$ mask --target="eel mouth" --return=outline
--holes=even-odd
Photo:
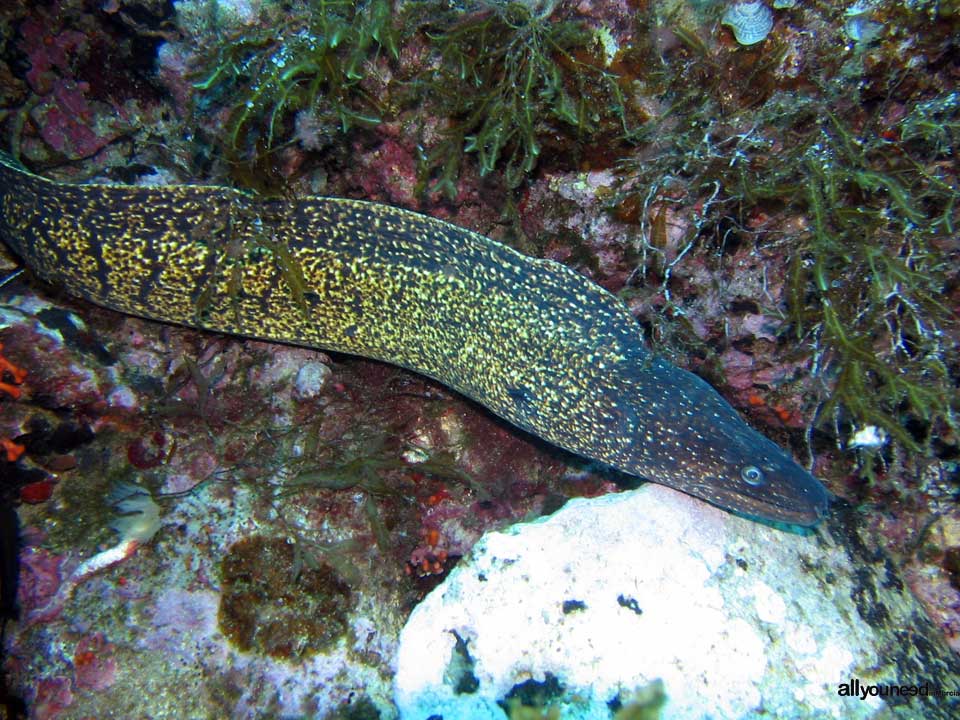
[[[751,487],[742,483],[732,483],[716,477],[703,476],[695,483],[664,483],[728,512],[754,520],[762,520],[806,527],[812,527],[821,521],[829,511],[832,496],[822,483],[803,469],[758,487]]]
[[[759,519],[807,527],[816,526],[827,514],[832,496],[820,482],[811,475],[800,482],[794,480],[776,490],[769,487],[756,493],[744,492],[742,488],[725,487],[723,483],[713,485],[707,482],[702,485],[703,492],[696,495],[725,510],[754,519]]]

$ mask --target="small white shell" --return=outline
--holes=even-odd
[[[873,9],[870,3],[859,0],[844,12],[846,19],[844,24],[847,35],[858,44],[868,44],[878,37],[883,29],[882,24],[869,20]]]
[[[729,6],[721,19],[721,23],[731,28],[738,43],[745,46],[752,45],[764,40],[770,32],[773,26],[773,13],[766,5],[758,0],[747,2],[739,2]]]
[[[856,431],[851,437],[848,443],[848,448],[860,448],[873,449],[881,447],[887,442],[888,437],[886,432],[882,429],[871,425],[868,425],[863,428]]]
[[[855,43],[862,44],[868,44],[880,36],[883,26],[879,23],[874,22],[861,17],[848,18],[845,22],[845,30],[847,34]]]

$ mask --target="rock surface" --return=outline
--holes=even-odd
[[[661,718],[789,718],[958,717],[957,697],[844,697],[839,694],[843,683],[926,685],[929,692],[959,690],[957,662],[883,555],[869,555],[848,514],[839,510],[816,534],[799,535],[729,515],[661,486],[648,485],[630,493],[573,501],[549,518],[486,535],[455,571],[416,608],[401,634],[395,697],[402,719],[502,719],[504,699],[537,690],[565,718],[611,718],[618,703],[629,703],[635,692],[661,681],[665,696]]]

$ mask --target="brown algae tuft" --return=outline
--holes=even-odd
[[[353,606],[352,591],[333,568],[325,564],[298,564],[294,545],[283,539],[254,536],[234,543],[221,563],[222,593],[218,616],[220,629],[239,649],[284,659],[299,660],[314,654],[332,650],[347,631],[349,614]]]

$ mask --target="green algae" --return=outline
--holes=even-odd
[[[629,136],[627,105],[616,75],[606,68],[601,34],[549,3],[545,9],[518,2],[473,5],[468,12],[442,13],[431,7],[422,31],[440,60],[433,72],[416,79],[415,86],[440,117],[450,118],[441,140],[421,156],[420,191],[427,186],[453,200],[464,156],[475,156],[481,176],[500,170],[508,188],[516,188],[534,171],[545,146],[564,152],[606,139],[621,140]]]
[[[465,158],[475,158],[481,176],[501,172],[509,189],[516,187],[533,173],[545,146],[575,162],[590,148],[626,147],[631,136],[631,113],[620,77],[606,67],[610,35],[551,5],[538,9],[521,2],[475,3],[456,9],[435,1],[410,3],[397,13],[389,0],[353,3],[336,0],[317,0],[308,11],[274,19],[267,7],[260,23],[229,34],[199,54],[194,75],[196,117],[223,111],[228,117],[218,140],[241,185],[271,188],[264,178],[274,172],[265,158],[296,142],[306,151],[323,152],[343,144],[355,128],[373,127],[405,107],[421,106],[447,122],[438,139],[423,150],[419,159],[417,192],[437,191],[452,199]],[[402,49],[421,56],[419,62],[386,71],[376,68],[379,60],[396,66]]]
[[[348,490],[364,493],[361,510],[377,546],[382,553],[389,553],[396,544],[392,539],[391,524],[378,504],[390,497],[395,501],[404,502],[404,492],[410,489],[401,484],[389,482],[390,476],[415,470],[419,473],[470,488],[479,499],[489,499],[490,492],[467,473],[459,468],[454,457],[448,453],[436,450],[422,461],[411,465],[387,446],[388,436],[372,430],[358,433],[356,438],[339,446],[330,445],[325,449],[329,455],[320,463],[301,460],[288,463],[288,476],[280,482],[277,488],[277,496],[285,498],[305,492],[318,491],[342,492]]]
[[[229,158],[248,163],[289,143],[297,132],[302,142],[314,149],[356,126],[376,126],[383,112],[376,98],[364,86],[365,64],[382,54],[395,58],[399,54],[397,33],[389,0],[373,0],[364,4],[335,0],[316,0],[309,11],[277,22],[267,21],[224,38],[201,57],[195,77],[196,113],[201,114],[226,106],[228,115],[221,140]],[[294,127],[298,113],[301,129]]]
[[[813,347],[815,367],[833,388],[819,408],[822,418],[846,417],[855,427],[878,426],[910,450],[917,451],[929,444],[931,427],[940,422],[954,425],[957,407],[948,366],[952,352],[945,342],[946,331],[956,322],[942,300],[951,272],[951,258],[937,246],[953,223],[957,190],[916,169],[917,147],[909,161],[899,162],[894,140],[885,140],[881,128],[867,126],[856,131],[821,107],[822,121],[804,146],[763,172],[740,177],[745,199],[759,198],[785,186],[798,188],[789,210],[805,213],[810,220],[809,230],[792,239],[787,315],[795,341]],[[920,420],[927,429],[919,433],[908,425],[911,418]],[[927,162],[934,162],[941,151],[930,145]]]
[[[958,191],[951,162],[960,142],[960,95],[936,86],[936,71],[915,84],[903,83],[902,53],[894,39],[909,31],[897,27],[871,50],[828,55],[826,45],[805,47],[807,65],[798,77],[785,74],[788,56],[776,32],[764,51],[726,48],[681,25],[674,28],[679,44],[667,54],[643,37],[651,28],[650,19],[638,20],[638,41],[623,57],[669,105],[648,127],[648,138],[657,151],[621,163],[622,191],[617,199],[617,216],[628,216],[640,226],[638,276],[659,283],[667,305],[666,324],[685,315],[671,272],[682,257],[713,255],[717,264],[729,249],[749,242],[768,258],[782,257],[782,299],[763,311],[784,321],[778,341],[792,361],[808,357],[814,380],[807,389],[812,425],[845,447],[856,430],[874,426],[893,441],[882,453],[861,451],[858,470],[869,477],[900,448],[933,459],[937,444],[956,438],[958,354],[951,340],[959,328],[948,297],[957,284],[957,246],[951,238],[958,222]],[[699,208],[690,214],[685,235],[669,256],[657,232],[656,211],[666,205]],[[878,10],[878,19],[898,20],[906,29],[921,24],[922,17],[890,2]],[[924,35],[924,51],[934,58],[957,44],[942,30]],[[769,218],[758,230],[750,218]]]

